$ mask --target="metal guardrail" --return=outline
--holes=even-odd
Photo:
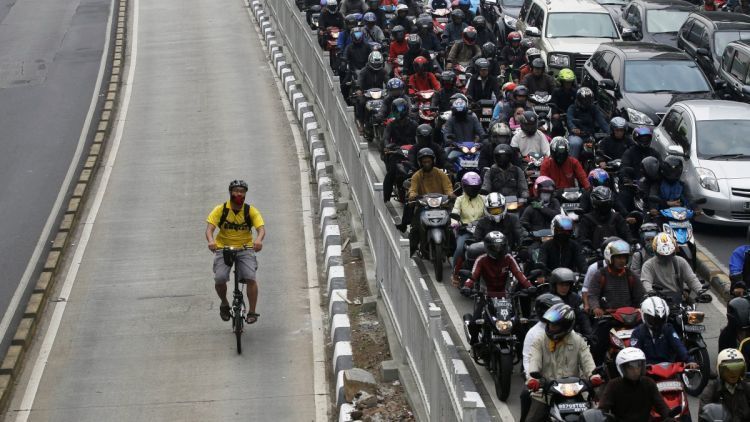
[[[434,303],[432,296],[410,257],[408,240],[402,238],[396,231],[380,192],[381,185],[369,161],[367,143],[362,143],[355,126],[354,115],[339,93],[339,80],[330,70],[328,54],[319,48],[316,34],[306,25],[305,16],[297,9],[293,0],[262,0],[265,10],[271,17],[287,54],[301,70],[301,78],[310,89],[322,121],[326,121],[331,150],[328,155],[340,163],[357,210],[361,217],[367,241],[374,257],[375,275],[380,292],[394,326],[398,341],[416,383],[419,395],[430,421],[482,421],[490,419],[483,402],[444,326],[442,315],[443,309]]]

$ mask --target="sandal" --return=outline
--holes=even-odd
[[[228,305],[221,305],[220,308],[220,316],[223,321],[229,321],[231,317],[230,310],[230,306]]]
[[[258,318],[260,315],[260,314],[253,312],[248,312],[246,316],[246,323],[248,324],[252,324],[256,322],[257,322]]]

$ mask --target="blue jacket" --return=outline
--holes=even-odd
[[[662,180],[659,185],[659,197],[666,202],[667,201],[680,200],[685,207],[689,207],[687,199],[685,196],[685,191],[683,183],[679,181],[673,182],[669,182],[665,180]]]
[[[572,129],[577,128],[592,135],[598,131],[605,133],[609,132],[609,125],[599,107],[593,104],[588,110],[581,109],[574,103],[568,107],[567,114],[567,120],[568,128],[572,133]]]
[[[632,333],[631,340],[631,346],[641,349],[645,354],[647,364],[655,364],[665,362],[692,362],[686,348],[671,324],[665,323],[660,334],[656,339],[653,338],[649,329],[643,323],[636,327]]]
[[[745,256],[748,250],[750,250],[750,245],[742,245],[735,249],[732,253],[729,260],[729,267],[730,275],[742,275],[745,262]]]
[[[352,42],[351,31],[347,30],[345,30],[340,33],[338,38],[337,41],[337,46],[339,50],[339,51],[343,53],[348,46],[353,43]]]

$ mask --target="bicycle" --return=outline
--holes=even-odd
[[[235,264],[237,253],[242,250],[252,250],[252,247],[245,246],[241,249],[226,247],[221,249],[222,251],[225,264],[230,267],[234,266],[234,286],[233,299],[231,307],[231,319],[233,331],[236,337],[237,354],[242,354],[242,343],[241,338],[245,321],[246,310],[242,288],[240,286],[237,266]]]

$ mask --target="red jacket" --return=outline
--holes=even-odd
[[[405,55],[408,50],[408,45],[406,40],[399,43],[395,40],[391,42],[389,49],[389,61],[394,62],[399,55]]]
[[[478,282],[482,280],[485,284],[487,291],[492,292],[505,294],[506,290],[506,284],[508,269],[516,278],[522,287],[529,288],[531,284],[520,269],[516,261],[511,255],[507,254],[500,260],[491,258],[488,254],[483,254],[475,261],[472,272],[472,279]]]
[[[558,166],[551,157],[546,157],[542,163],[540,171],[541,175],[550,177],[554,182],[557,189],[575,187],[575,181],[577,180],[579,186],[587,190],[591,187],[586,174],[578,160],[570,156],[562,166]]]
[[[439,82],[434,74],[430,72],[423,72],[421,76],[417,73],[410,76],[408,80],[408,87],[413,90],[418,91],[432,90],[439,91],[441,87]]]

